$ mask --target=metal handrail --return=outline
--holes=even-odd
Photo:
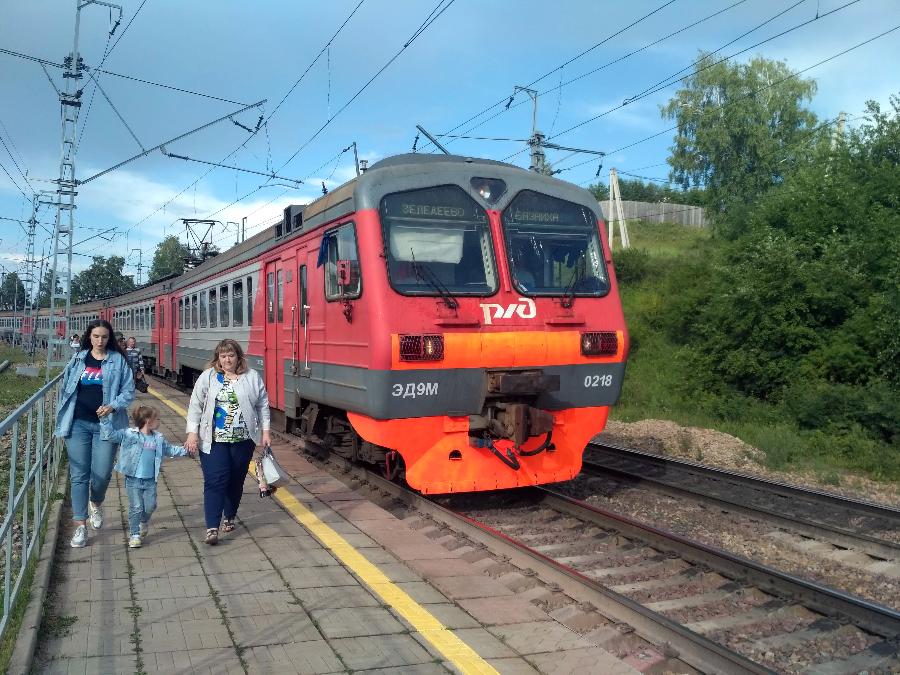
[[[0,423],[0,457],[8,460],[8,476],[3,476],[0,468],[0,479],[0,493],[6,488],[5,494],[0,494],[0,510],[0,566],[2,570],[3,601],[0,622],[0,639],[5,635],[11,612],[20,594],[28,565],[37,554],[41,531],[58,482],[62,453],[62,441],[54,437],[58,404],[58,391],[62,377],[61,373],[52,379]],[[20,462],[25,465],[20,472]]]

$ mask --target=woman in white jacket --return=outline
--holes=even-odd
[[[190,451],[200,450],[201,465],[204,477],[204,507],[206,526],[205,544],[217,545],[220,523],[223,532],[232,532],[242,494],[243,484],[255,446],[270,444],[270,414],[268,397],[263,380],[258,373],[249,368],[242,347],[233,339],[225,339],[218,344],[206,370],[198,377],[192,393],[187,420],[187,437],[184,447]]]

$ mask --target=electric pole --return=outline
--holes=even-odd
[[[545,175],[549,175],[549,170],[546,163],[546,156],[543,149],[544,145],[545,137],[537,128],[537,123],[538,91],[534,89],[519,86],[515,86],[513,95],[507,105],[507,109],[511,104],[513,99],[518,92],[525,92],[531,99],[533,104],[532,117],[532,131],[528,143],[531,149],[531,163],[529,170]]]
[[[616,220],[618,222],[622,248],[630,248],[630,243],[619,186],[616,168],[610,168],[609,193],[609,203],[607,215],[608,227],[608,244],[612,252]]]
[[[135,248],[131,250],[132,253],[137,250],[138,254],[137,275],[137,285],[140,286],[142,285],[142,270],[144,266],[142,264],[142,249],[138,248]]]
[[[30,329],[29,341],[34,341],[33,310],[32,300],[34,288],[34,282],[37,265],[35,257],[35,240],[37,221],[37,214],[40,203],[38,194],[34,194],[32,198],[32,212],[26,229],[27,241],[25,268],[25,302],[23,306],[21,333],[20,340],[23,350],[26,348],[26,328]],[[32,345],[28,344],[29,350]]]
[[[100,0],[75,0],[75,26],[72,52],[64,59],[65,71],[63,75],[65,82],[64,90],[59,92],[61,108],[61,151],[55,203],[56,209],[53,242],[48,335],[47,340],[47,360],[45,379],[49,381],[52,368],[65,366],[68,349],[67,341],[71,308],[71,291],[75,198],[78,184],[75,175],[75,161],[78,117],[81,105],[82,90],[78,85],[83,76],[84,65],[79,52],[80,12],[87,5],[101,5],[117,11],[121,21],[122,7]],[[60,283],[61,290],[57,292],[57,283]]]

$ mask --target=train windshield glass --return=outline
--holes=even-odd
[[[394,289],[403,294],[416,295],[442,295],[448,292],[454,295],[490,295],[498,290],[490,231],[485,210],[457,186],[441,186],[387,195],[381,200],[381,214],[389,278]]]
[[[596,216],[587,207],[531,191],[521,191],[501,215],[513,282],[517,289],[524,294],[539,295],[602,296],[609,292],[610,284],[603,258]]]

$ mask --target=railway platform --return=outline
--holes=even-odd
[[[376,673],[631,673],[639,671],[583,638],[475,567],[477,551],[465,547],[451,551],[406,525],[297,453],[276,443],[274,451],[294,480],[272,498],[260,499],[255,481],[248,476],[236,531],[222,535],[216,547],[203,544],[202,477],[198,461],[187,458],[166,460],[159,480],[159,502],[145,546],[131,550],[126,545],[127,500],[123,481],[115,474],[104,506],[105,528],[90,534],[87,548],[70,549],[71,525],[65,510],[33,673]],[[138,396],[161,410],[161,432],[174,442],[182,442],[187,397],[167,388],[160,394]]]

